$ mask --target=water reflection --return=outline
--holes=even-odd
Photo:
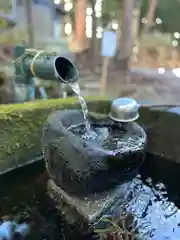
[[[174,203],[169,200],[168,195],[168,191],[166,187],[163,183],[158,183],[155,185],[152,184],[152,179],[147,178],[147,185],[142,182],[140,174],[132,183],[132,188],[133,194],[135,194],[134,198],[129,207],[128,206],[128,210],[135,214],[136,227],[138,231],[140,236],[144,239],[159,240],[171,239],[175,240],[180,238],[180,211]],[[137,190],[133,190],[135,188]]]
[[[147,160],[141,169],[138,175],[131,183],[127,185],[128,201],[126,210],[131,211],[134,215],[134,224],[139,233],[140,239],[151,240],[176,240],[180,239],[180,190],[178,186],[180,179],[179,173],[180,169],[180,165],[169,162],[164,159],[155,158],[151,156],[148,156]],[[57,215],[54,207],[48,197],[46,191],[47,177],[42,162],[41,164],[28,168],[7,176],[0,179],[0,185],[1,189],[0,196],[0,217],[7,215],[16,220],[19,215],[23,219],[29,220],[32,226],[29,239],[52,239],[56,240],[63,239],[70,230],[66,228],[60,216]],[[117,212],[117,216],[118,218],[119,211],[118,200],[110,213]],[[72,235],[72,238],[67,239],[80,239],[79,237]]]
[[[145,147],[144,146],[145,141],[144,136],[140,135],[135,129],[128,130],[119,126],[113,125],[104,124],[100,125],[96,124],[91,124],[91,131],[87,132],[85,127],[82,125],[73,126],[70,130],[76,135],[80,137],[80,138],[89,141],[93,146],[94,144],[94,149],[98,148],[98,149],[102,148],[105,151],[110,153],[108,154],[116,155],[118,152],[123,153],[136,151],[141,150]]]

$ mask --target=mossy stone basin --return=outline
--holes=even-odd
[[[18,104],[0,105],[0,173],[4,172],[22,165],[35,160],[42,158],[41,143],[42,129],[45,122],[49,114],[59,109],[75,109],[80,108],[77,98],[73,98],[61,99],[39,100],[40,101],[27,102],[23,104]],[[91,111],[93,109],[99,113],[99,108],[106,109],[107,102],[102,102],[102,98],[87,97],[88,104]]]
[[[79,109],[80,107],[76,98],[68,98],[70,99],[49,100],[32,102],[23,104],[5,105],[0,106],[0,162],[0,171],[1,173],[20,166],[35,160],[42,156],[41,149],[41,139],[43,126],[47,118],[52,111],[67,109]],[[161,158],[157,157],[156,158],[148,157],[148,167],[144,171],[145,167],[140,170],[143,174],[150,169],[152,173],[156,172],[156,174],[163,172],[167,182],[168,182],[172,175],[178,175],[178,166],[180,162],[180,150],[178,145],[180,138],[180,115],[166,111],[153,109],[140,109],[140,117],[137,122],[146,130],[147,136],[147,151],[154,156],[155,154],[162,156]],[[58,208],[63,211],[70,221],[76,219],[75,223],[81,226],[83,222],[89,223],[106,210],[104,206],[105,203],[110,204],[111,200],[116,201],[114,194],[116,192],[119,198],[119,192],[112,188],[111,191],[105,192],[101,194],[88,196],[86,199],[79,197],[74,198],[66,193],[60,188],[55,186],[53,182],[49,181],[48,188],[50,195],[53,196],[53,192],[52,190],[54,187],[54,193],[60,193],[59,197]],[[89,110],[97,119],[102,119],[107,116],[110,110],[111,101],[97,98],[87,98]],[[177,181],[173,177],[172,185],[174,186]],[[167,167],[163,167],[165,158]],[[44,181],[42,185],[46,185],[48,181]],[[179,193],[179,189],[174,190]],[[171,170],[171,164],[172,163],[173,167]]]
[[[87,132],[85,125],[83,114],[81,110],[63,110],[61,111],[56,111],[49,116],[43,128],[42,147],[47,168],[50,178],[54,180],[56,184],[70,194],[81,195],[93,194],[107,190],[124,181],[130,181],[137,173],[138,169],[144,160],[146,144],[146,132],[135,122],[120,125],[112,120],[107,115],[99,117],[97,114],[89,113],[88,120],[91,126],[90,132]],[[119,139],[119,143],[113,144],[113,139]],[[108,141],[108,145],[104,145],[105,142]],[[128,141],[130,138],[135,140],[131,140]]]
[[[0,171],[1,173],[15,167],[19,166],[42,156],[41,147],[41,138],[43,125],[51,112],[62,109],[76,109],[81,108],[76,98],[66,98],[68,99],[63,99],[41,100],[33,102],[28,102],[23,104],[1,105],[0,108]],[[178,142],[180,142],[180,118],[178,114],[154,109],[140,109],[140,117],[137,122],[145,128],[148,136],[148,141],[147,152],[155,153],[162,155],[175,161],[180,162],[180,148],[177,147]],[[102,99],[103,98],[88,97],[90,98],[86,98],[89,110],[91,112],[99,118],[103,117],[109,113],[111,104],[111,101]]]

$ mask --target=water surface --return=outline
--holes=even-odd
[[[120,153],[130,152],[139,150],[144,149],[145,145],[144,147],[145,141],[144,136],[140,135],[133,129],[128,131],[124,128],[118,125],[114,124],[115,125],[101,124],[91,124],[90,127],[90,132],[87,132],[86,127],[85,125],[81,124],[80,125],[74,126],[70,129],[75,135],[80,137],[82,139],[86,140],[96,148],[100,148],[105,151],[109,152],[109,154],[114,155],[115,155],[119,152]]]
[[[178,184],[180,181],[180,165],[173,163],[161,158],[148,155],[147,160],[141,168],[137,177],[133,180],[129,189],[132,193],[129,210],[133,212],[135,216],[136,227],[139,233],[140,239],[155,240],[176,240],[180,239],[180,189]],[[43,162],[40,162],[17,171],[4,175],[0,180],[0,218],[7,216],[11,218],[17,218],[23,221],[27,221],[31,222],[32,228],[29,239],[74,239],[78,236],[68,236],[67,232],[69,232],[61,216],[57,215],[53,203],[46,194],[47,175],[45,171]]]

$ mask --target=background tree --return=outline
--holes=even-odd
[[[92,10],[92,37],[90,42],[92,62],[92,68],[94,68],[94,64],[96,65],[95,61],[94,61],[96,58],[96,52],[97,54],[96,48],[97,44],[96,43],[97,41],[96,36],[97,22],[95,14],[95,5],[96,1],[94,0],[90,0],[90,2]]]
[[[151,19],[153,15],[155,16],[153,18],[155,21],[158,17],[161,21],[161,24],[155,24],[152,26],[152,30],[155,29],[156,29],[164,33],[169,33],[180,32],[180,24],[179,26],[180,18],[180,1],[178,0],[170,0],[172,1],[166,0],[157,0],[156,4],[152,3],[155,5],[154,9],[154,13],[150,14],[149,15],[149,19],[150,17]],[[140,27],[140,33],[141,33],[144,27],[144,23],[142,23],[142,19],[147,17],[148,16],[148,9],[151,11],[153,10],[149,8],[153,7],[151,6],[153,5],[149,4],[149,0],[142,0],[141,5],[140,12],[140,17],[139,21]],[[149,21],[151,22],[152,20],[152,19]],[[152,23],[149,24],[152,25]]]
[[[153,25],[154,23],[154,18],[157,4],[157,0],[148,0],[148,7],[147,14],[145,18],[146,18],[147,22],[145,25],[144,30],[145,31],[147,32]]]
[[[113,1],[107,0],[103,0],[102,11],[103,15],[102,13],[102,18],[108,19],[110,20],[115,19],[119,19],[120,15],[122,14],[123,0],[111,0]]]

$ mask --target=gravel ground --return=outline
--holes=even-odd
[[[165,72],[164,74],[159,74],[158,69],[138,68],[132,68],[127,75],[116,69],[112,65],[109,67],[108,74],[106,90],[106,96],[113,99],[120,96],[130,96],[138,100],[143,99],[150,101],[153,103],[180,103],[180,78],[176,77],[170,70]],[[100,89],[101,69],[100,64],[92,71],[87,63],[83,60],[78,59],[77,66],[80,71],[80,81],[81,89],[85,89],[83,92],[84,95],[100,95]]]

